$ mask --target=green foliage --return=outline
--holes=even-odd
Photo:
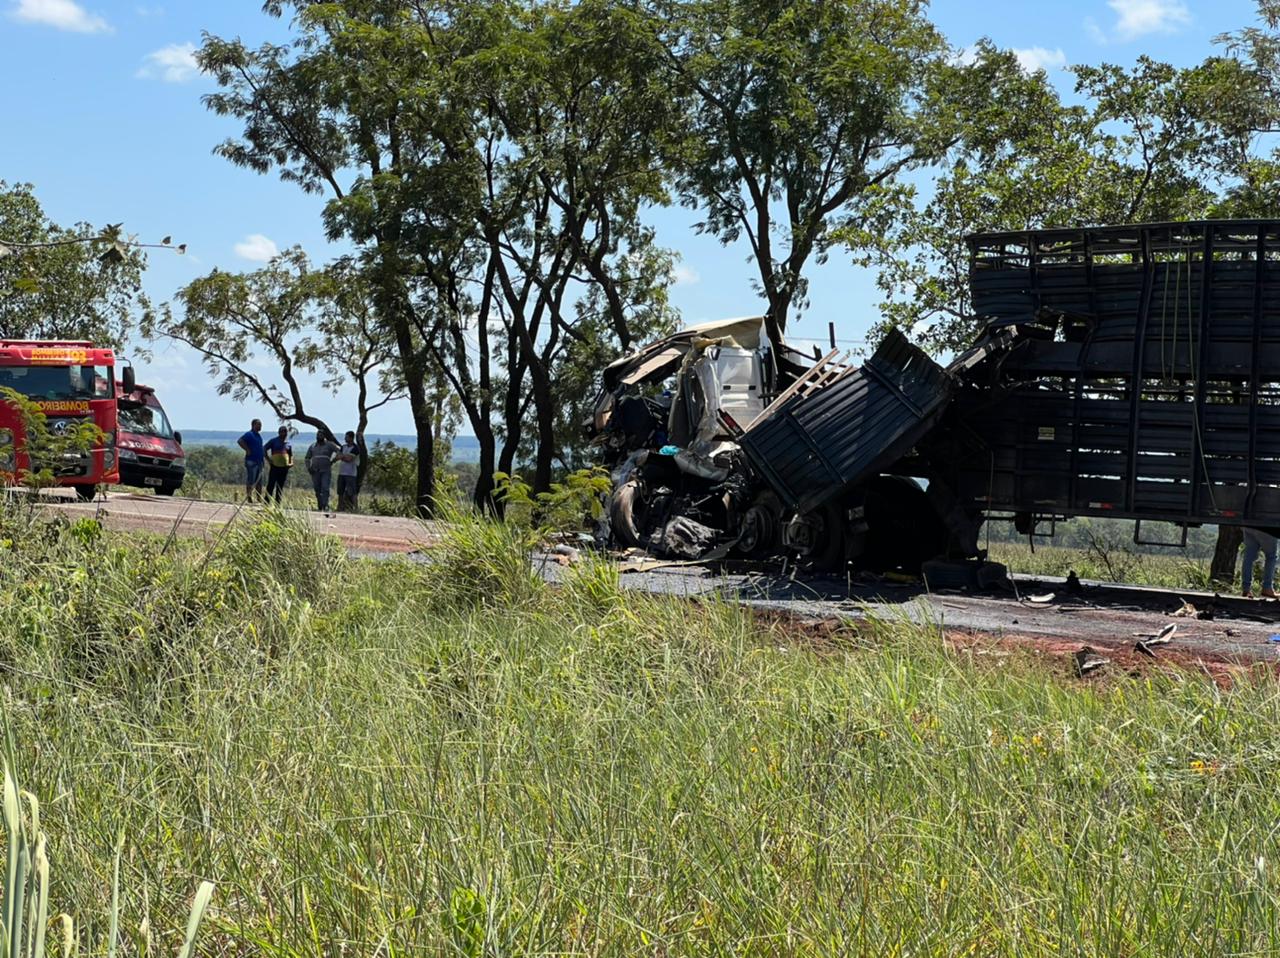
[[[310,530],[255,528],[221,547],[104,536],[92,547],[23,513],[0,511],[0,534],[17,548],[0,563],[0,650],[5,672],[5,716],[32,793],[58,797],[39,809],[54,869],[50,895],[77,903],[85,952],[98,954],[109,931],[111,873],[119,860],[121,954],[176,953],[194,874],[218,881],[218,900],[199,932],[204,955],[433,954],[752,955],[881,954],[1019,956],[1272,954],[1280,945],[1273,833],[1280,806],[1274,783],[1280,698],[1264,670],[1223,689],[1189,674],[1079,682],[1034,656],[949,653],[934,629],[868,621],[821,639],[760,620],[736,604],[640,596],[591,564],[550,589],[534,580],[514,527],[458,515],[447,541],[421,562],[353,560],[339,551],[320,565],[278,566],[249,555],[263,541],[275,555],[315,544]]]
[[[36,401],[8,387],[0,387],[0,401],[12,407],[21,423],[22,435],[15,438],[15,448],[27,455],[28,466],[17,472],[16,478],[20,483],[34,489],[45,488],[56,484],[55,470],[67,456],[83,456],[105,441],[105,436],[100,428],[88,418],[67,420],[68,426],[62,433],[54,433],[49,428],[46,416]]]
[[[604,500],[612,488],[608,471],[599,466],[571,472],[545,492],[534,494],[530,485],[519,476],[495,472],[495,498],[503,504],[505,521],[526,529],[535,529],[543,535],[555,532],[579,531],[602,516]]]
[[[49,923],[49,898],[51,875],[48,840],[40,825],[40,805],[35,795],[19,789],[15,776],[7,763],[0,763],[3,774],[0,814],[5,836],[6,866],[3,884],[0,888],[0,954],[14,958],[46,958],[45,940]],[[213,895],[214,883],[202,880],[194,897],[179,958],[192,958],[200,926]],[[58,916],[62,936],[60,944],[63,956],[78,953],[79,943],[73,917],[64,913]],[[107,955],[115,955],[118,943],[114,933],[118,925],[119,850],[118,849],[112,886],[112,908],[109,916],[112,932],[107,945]]]
[[[1108,63],[1074,66],[1076,102],[1064,103],[1043,71],[1027,74],[1007,69],[1011,55],[984,42],[976,48],[976,63],[1006,61],[1002,82],[973,127],[951,147],[925,203],[914,203],[915,195],[886,193],[865,223],[845,225],[838,235],[854,252],[857,263],[878,268],[878,283],[885,296],[882,325],[912,330],[913,337],[939,352],[967,347],[980,326],[969,301],[966,235],[980,232],[1233,216],[1271,217],[1277,214],[1276,188],[1280,172],[1275,156],[1261,155],[1280,109],[1270,64],[1279,47],[1273,22],[1268,30],[1254,29],[1218,38],[1232,54],[1183,69],[1141,55],[1131,68]]]
[[[417,466],[414,452],[391,441],[378,440],[369,450],[368,466],[365,476],[365,486],[397,500],[413,503],[417,481]]]
[[[767,301],[769,338],[777,343],[793,308],[805,305],[807,263],[824,260],[835,228],[860,229],[888,193],[897,194],[899,177],[939,158],[954,141],[986,126],[973,112],[986,110],[998,92],[984,63],[957,64],[945,41],[914,0],[848,0],[780,5],[770,0],[665,0],[645,4],[673,75],[672,87],[688,99],[688,113],[673,161],[683,200],[703,213],[701,227],[728,244],[745,236],[757,269],[759,289]]]
[[[134,327],[151,308],[140,281],[146,264],[146,255],[135,247],[118,245],[119,227],[95,228],[84,222],[68,228],[58,226],[46,217],[29,183],[9,185],[0,180],[0,338],[59,339],[88,339],[98,344],[120,348]],[[104,256],[104,250],[112,250],[114,255]]]

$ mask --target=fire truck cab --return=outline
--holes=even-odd
[[[101,432],[101,439],[86,450],[62,453],[56,462],[33,465],[28,448],[28,439],[20,410],[0,396],[0,480],[7,484],[20,483],[27,474],[48,465],[58,485],[72,486],[81,498],[91,499],[98,484],[117,482],[119,478],[116,454],[117,413],[115,393],[115,358],[112,349],[96,347],[89,341],[38,341],[0,340],[0,388],[8,388],[34,402],[46,419],[50,433],[59,435],[89,419]],[[132,368],[128,368],[125,376],[132,382]]]

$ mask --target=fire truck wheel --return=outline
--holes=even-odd
[[[75,490],[77,497],[80,501],[90,501],[95,497],[97,486],[92,484],[77,484],[73,486]]]

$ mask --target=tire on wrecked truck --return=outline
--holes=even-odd
[[[644,484],[635,478],[624,483],[615,490],[609,501],[610,528],[614,536],[625,545],[635,547],[643,547],[643,536],[641,531],[647,511]]]
[[[844,510],[839,504],[830,503],[803,515],[793,517],[787,524],[784,540],[798,561],[817,571],[830,572],[842,570],[847,562],[845,533]]]

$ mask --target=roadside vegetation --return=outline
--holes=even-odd
[[[1036,545],[1034,552],[1025,544],[1004,542],[992,545],[989,556],[1016,573],[1066,577],[1071,570],[1083,579],[1203,591],[1225,591],[1236,588],[1238,584],[1215,582],[1210,575],[1210,562],[1208,558],[1198,558],[1179,551],[1164,555],[1141,552],[1124,547],[1097,549]]]
[[[515,526],[460,519],[429,563],[359,561],[279,512],[231,527],[215,543],[115,536],[88,520],[58,523],[12,507],[0,515],[0,663],[4,719],[22,786],[38,796],[53,869],[50,901],[73,905],[85,953],[105,953],[114,852],[122,834],[120,936],[128,953],[177,954],[196,883],[217,883],[198,941],[201,954],[680,954],[1072,955],[1275,953],[1280,942],[1274,831],[1280,702],[1274,682],[1243,680],[1228,692],[1190,675],[1084,683],[1019,660],[950,655],[933,629],[885,622],[822,638],[799,636],[732,606],[623,594],[615,571],[590,563],[568,568],[564,585],[551,589],[529,570],[528,533]]]
[[[990,558],[1007,566],[1014,573],[1065,577],[1073,570],[1081,579],[1203,591],[1231,591],[1238,583],[1214,581],[1210,568],[1217,536],[1217,527],[1189,528],[1185,547],[1133,543],[1134,525],[1130,520],[1078,517],[1058,524],[1051,539],[1037,538],[1033,546],[1026,536],[1019,536],[1008,523],[990,522],[981,543],[989,549]],[[1144,540],[1178,542],[1179,530],[1173,527],[1147,524],[1142,530]]]

